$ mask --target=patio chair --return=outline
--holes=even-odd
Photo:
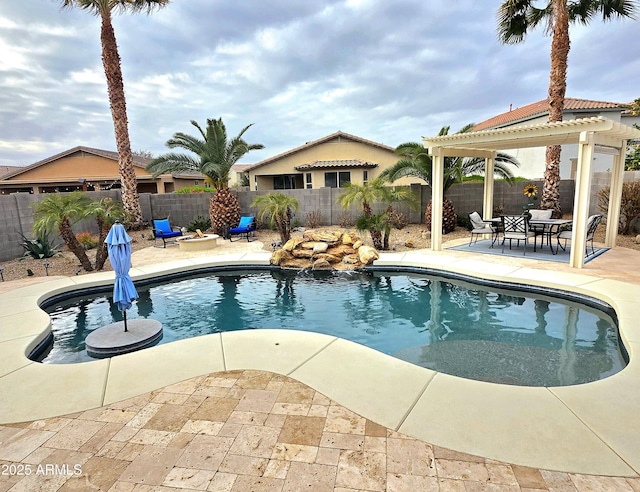
[[[529,209],[530,218],[529,219],[530,221],[538,219],[544,220],[551,219],[552,214],[553,210],[549,209],[544,210],[540,209]],[[543,246],[544,238],[545,234],[549,234],[549,225],[541,224],[533,224],[529,224],[530,229],[534,232],[535,237],[542,236],[541,243],[541,247]]]
[[[595,232],[604,215],[591,215],[587,221],[586,242],[585,255],[587,257],[595,253],[593,242]],[[557,247],[563,249],[561,250],[566,251],[567,240],[571,240],[572,236],[572,225],[569,224],[561,230],[556,236],[557,240]],[[562,238],[564,241],[564,246],[559,242]],[[591,253],[589,253],[589,242],[591,247]]]
[[[253,237],[256,226],[255,216],[244,216],[240,218],[238,226],[229,229],[228,234],[229,241],[233,243],[233,237],[238,236],[240,237],[245,236],[248,242],[251,241],[250,237]]]
[[[180,228],[171,226],[168,217],[163,219],[154,219],[153,221],[154,247],[159,247],[158,243],[160,239],[162,242],[162,247],[166,249],[166,239],[182,236],[182,232]]]
[[[473,243],[477,243],[478,236],[490,234],[492,239],[491,246],[492,247],[497,239],[500,228],[484,221],[476,210],[469,214],[469,218],[472,225],[471,235],[469,243],[469,247]]]
[[[521,240],[525,242],[523,254],[526,254],[526,248],[529,237],[534,237],[534,253],[536,250],[535,237],[535,233],[529,229],[528,217],[523,215],[501,215],[503,231],[502,253],[504,251],[505,240],[509,240],[509,247],[511,250],[511,244],[513,240],[518,240],[518,247]]]

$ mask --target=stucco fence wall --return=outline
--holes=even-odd
[[[5,261],[23,256],[21,233],[29,238],[33,237],[32,228],[34,222],[32,204],[37,201],[46,199],[46,195],[18,194],[0,195],[0,230],[4,231],[0,236],[0,261]],[[154,218],[169,217],[171,224],[182,227],[187,225],[199,216],[208,217],[210,193],[186,194],[145,194],[139,195],[144,219],[150,221]],[[298,199],[300,208],[294,219],[296,224],[305,225],[307,213],[320,212],[323,225],[339,224],[345,210],[338,204],[338,198],[343,190],[327,188],[318,189],[282,190]],[[458,214],[463,216],[475,210],[481,211],[483,200],[483,184],[479,183],[455,184],[447,191],[447,197],[453,202]],[[496,180],[494,191],[494,207],[502,207],[504,213],[520,213],[526,200],[523,194],[524,181],[511,185]],[[403,205],[395,206],[397,210],[407,216],[410,223],[423,223],[425,209],[431,198],[431,188],[425,185],[412,185],[412,189],[420,198],[419,210],[412,210]],[[573,208],[574,180],[562,180],[560,193],[562,210],[571,213]],[[257,195],[269,193],[264,191],[237,190],[237,195],[243,213],[248,214],[258,212],[250,205]],[[597,191],[609,184],[608,173],[596,173],[592,182],[591,214],[597,211]],[[88,231],[97,234],[95,221],[86,220],[73,226],[75,233]],[[120,200],[120,190],[87,192],[94,200],[106,196]],[[355,206],[348,211],[352,222],[358,217],[359,211]],[[625,180],[640,179],[640,172],[626,173]],[[542,190],[542,181],[535,181],[540,191]]]

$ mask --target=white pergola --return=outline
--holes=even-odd
[[[571,267],[580,268],[584,267],[584,254],[586,246],[586,225],[588,217],[593,153],[602,153],[614,156],[611,174],[610,194],[605,243],[607,247],[614,247],[618,230],[626,145],[627,140],[640,138],[640,130],[601,117],[534,125],[456,134],[436,137],[423,137],[423,143],[432,157],[432,203],[431,250],[442,251],[442,214],[444,167],[444,157],[480,157],[485,159],[485,170],[483,218],[490,219],[493,211],[494,165],[497,151],[520,148],[543,147],[551,145],[578,144],[578,156],[573,214],[572,244],[569,263]]]

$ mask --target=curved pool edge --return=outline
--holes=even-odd
[[[27,360],[25,355],[48,331],[48,317],[38,309],[38,303],[56,293],[111,283],[113,272],[55,279],[50,282],[24,287],[0,295],[0,395],[5,395],[0,406],[0,422],[7,423],[57,416],[98,407],[204,374],[233,369],[258,369],[286,375],[306,384],[370,420],[438,446],[511,463],[559,471],[621,476],[637,476],[640,469],[640,450],[635,442],[639,429],[640,391],[639,364],[634,356],[639,337],[633,322],[640,317],[640,309],[632,299],[640,298],[640,286],[578,273],[549,272],[528,268],[491,264],[439,254],[383,254],[375,266],[423,267],[494,280],[563,289],[604,300],[617,311],[622,339],[630,355],[630,363],[622,372],[601,381],[577,386],[554,388],[527,388],[472,381],[429,371],[348,341],[323,335],[285,330],[266,330],[217,334],[176,342],[105,360],[71,365],[43,365]],[[268,253],[188,260],[131,269],[133,281],[207,267],[268,264]],[[39,406],[43,396],[52,392],[65,394],[65,398],[47,402],[47,411]]]

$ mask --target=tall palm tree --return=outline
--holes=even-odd
[[[241,210],[236,197],[229,189],[228,184],[231,167],[249,151],[265,148],[262,144],[249,144],[243,139],[243,135],[253,124],[247,125],[234,139],[228,140],[226,128],[221,118],[217,119],[207,119],[207,126],[205,131],[197,122],[192,120],[191,124],[197,128],[202,138],[196,137],[180,132],[176,133],[166,144],[168,148],[181,148],[192,152],[195,156],[182,153],[168,153],[158,157],[148,164],[146,169],[153,174],[154,178],[164,173],[187,171],[194,171],[204,175],[216,187],[216,192],[210,200],[210,216],[212,228],[216,234],[222,234],[225,226],[235,227],[239,223]]]
[[[92,14],[101,18],[101,32],[102,58],[107,84],[110,107],[114,125],[116,144],[119,157],[119,172],[121,177],[122,197],[124,208],[130,217],[134,228],[142,227],[143,220],[134,167],[128,128],[128,122],[120,57],[111,18],[113,12],[137,12],[145,10],[150,14],[154,8],[161,8],[167,5],[171,0],[61,0],[63,8],[78,8],[86,10]]]
[[[281,243],[284,245],[290,238],[291,232],[291,221],[294,212],[299,211],[299,201],[294,197],[281,193],[267,193],[269,194],[257,196],[250,206],[258,208],[258,219],[262,221],[267,215],[271,226],[275,226],[280,236]]]
[[[586,25],[598,14],[602,14],[602,20],[606,21],[615,18],[635,18],[637,3],[633,0],[546,0],[541,9],[536,7],[537,0],[504,0],[498,11],[498,39],[505,44],[513,44],[522,42],[529,31],[545,21],[547,32],[552,34],[550,79],[548,88],[549,122],[557,122],[562,121],[566,88],[566,76],[570,46],[569,23],[578,22]],[[560,216],[562,212],[559,199],[561,146],[547,146],[543,190],[541,200],[541,208],[553,209],[555,217]]]
[[[410,176],[424,180],[427,184],[432,185],[432,157],[428,154],[428,150],[421,144],[416,142],[407,142],[399,145],[394,152],[401,157],[396,164],[385,170],[380,177],[385,180],[393,182],[403,177]],[[484,159],[478,158],[445,157],[444,162],[444,178],[443,189],[445,196],[443,202],[443,227],[446,234],[454,231],[457,223],[456,211],[453,204],[446,196],[446,192],[453,184],[462,182],[465,176],[484,172]],[[508,182],[512,183],[514,177],[509,165],[519,166],[517,159],[506,153],[498,152],[494,163],[494,174]],[[425,223],[427,227],[431,227],[431,218],[432,204],[430,200],[425,213]],[[468,133],[474,125],[469,123],[456,133]],[[439,136],[448,135],[450,126],[440,128]]]
[[[84,249],[73,232],[72,226],[74,222],[86,217],[86,212],[89,199],[85,192],[74,192],[69,194],[54,193],[48,195],[45,199],[34,204],[34,220],[33,231],[37,233],[49,230],[57,229],[60,235],[71,252],[77,257],[85,271],[93,271],[93,267]]]

